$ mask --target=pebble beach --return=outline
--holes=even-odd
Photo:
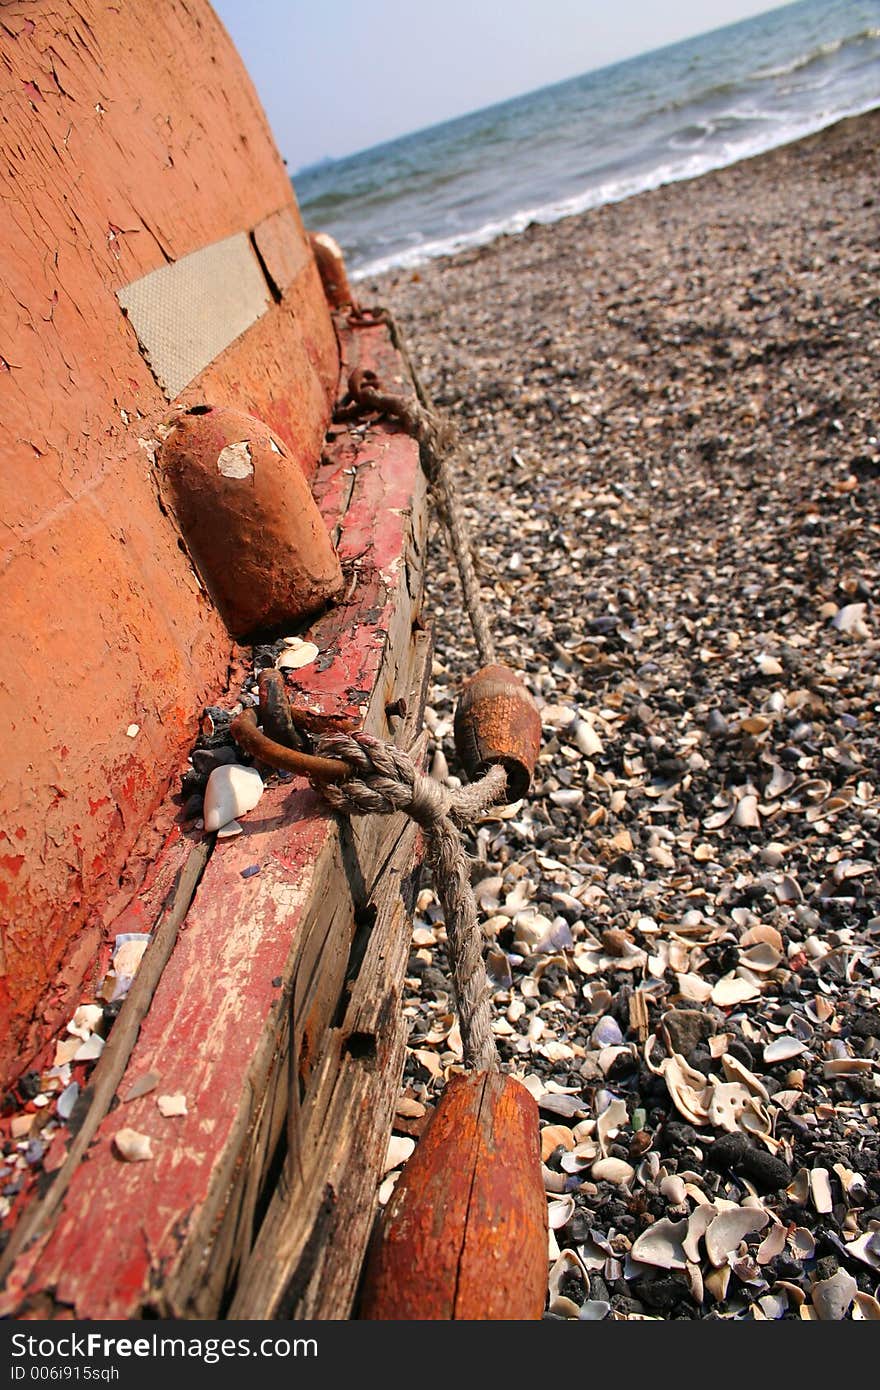
[[[880,735],[880,502],[880,110],[756,158],[358,286],[362,301],[392,308],[427,392],[458,426],[457,475],[500,658],[521,674],[542,712],[543,748],[529,796],[486,817],[468,837],[502,1063],[538,1101],[549,1220],[547,1319],[877,1319],[880,1315]],[[408,982],[409,1051],[396,1133],[416,1139],[461,1052],[446,968],[443,916],[428,879],[418,898]],[[451,722],[460,683],[478,664],[441,530],[432,530],[426,605],[437,647],[426,721],[434,776],[458,777]]]

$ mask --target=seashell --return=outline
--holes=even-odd
[[[836,630],[863,639],[870,637],[870,629],[865,620],[867,605],[863,602],[846,605],[838,609],[831,622],[831,626]]]
[[[84,1041],[97,1029],[103,1018],[103,1010],[101,1006],[87,1004],[78,1007],[66,1028],[66,1032]]]
[[[396,1135],[392,1134],[389,1138],[382,1173],[383,1177],[392,1170],[403,1166],[415,1149],[415,1141],[411,1138]]]
[[[799,1056],[807,1050],[804,1044],[791,1036],[781,1036],[765,1046],[762,1053],[763,1059],[769,1066]]]
[[[812,1302],[820,1320],[844,1320],[855,1296],[859,1289],[855,1279],[843,1269],[838,1269],[834,1275],[827,1279],[818,1281],[812,1287]]]
[[[561,1287],[563,1279],[572,1275],[578,1276],[585,1288],[589,1289],[589,1279],[586,1268],[576,1252],[570,1249],[563,1249],[551,1268],[548,1275],[548,1289],[551,1302],[561,1296]]]
[[[712,1269],[704,1278],[704,1286],[717,1302],[721,1302],[725,1299],[729,1283],[731,1272],[730,1267],[725,1263],[721,1267]]]
[[[702,1125],[708,1122],[709,1116],[707,1105],[710,1098],[710,1088],[705,1077],[688,1066],[678,1053],[667,1059],[663,1067],[663,1076],[670,1095],[677,1109],[691,1124]]]
[[[644,1264],[666,1269],[686,1269],[687,1261],[681,1242],[687,1234],[688,1220],[673,1222],[667,1218],[663,1218],[653,1224],[636,1239],[630,1251],[632,1259]]]
[[[628,1112],[626,1102],[621,1099],[615,1099],[599,1114],[596,1124],[596,1136],[603,1155],[607,1153],[608,1142],[616,1137],[620,1127],[628,1123]]]
[[[726,1261],[728,1255],[736,1250],[745,1236],[761,1230],[769,1220],[769,1213],[763,1209],[739,1207],[719,1213],[707,1228],[704,1239],[708,1257],[714,1266],[719,1267]]]
[[[120,1156],[128,1162],[135,1162],[148,1160],[153,1157],[150,1137],[130,1128],[122,1128],[113,1136],[113,1143]]]
[[[285,638],[285,649],[279,657],[276,663],[277,669],[284,670],[299,669],[314,662],[319,654],[319,649],[314,643],[295,638]]]
[[[655,1152],[648,1152],[644,1159],[640,1163],[637,1170],[637,1175],[639,1183],[644,1186],[655,1180],[659,1172],[660,1166],[660,1162],[659,1155]]]
[[[791,1203],[800,1206],[806,1206],[809,1196],[810,1187],[809,1178],[809,1171],[805,1168],[801,1168],[795,1176],[792,1182],[786,1189],[786,1193]]]
[[[757,736],[765,732],[771,728],[771,721],[763,715],[754,715],[752,716],[747,716],[740,721],[740,728],[752,736]]]
[[[785,875],[780,882],[774,889],[774,893],[778,901],[783,904],[789,904],[803,902],[803,893],[797,881],[789,875]]]
[[[805,1303],[806,1295],[803,1289],[798,1285],[785,1280],[779,1280],[773,1285],[774,1290],[779,1289],[785,1293],[788,1301],[789,1307],[800,1307]]]
[[[723,1083],[715,1081],[712,1089],[712,1093],[708,1108],[710,1122],[729,1133],[735,1132],[738,1127],[738,1120],[750,1098],[750,1092],[740,1083]]]
[[[602,741],[591,724],[584,720],[577,720],[571,728],[569,732],[580,752],[586,757],[597,757],[604,751]]]
[[[473,888],[474,897],[479,907],[492,912],[497,912],[500,905],[500,895],[503,885],[503,878],[499,875],[483,877]]]
[[[854,1294],[853,1320],[880,1320],[880,1303],[877,1298],[867,1293],[859,1291]]]
[[[760,1296],[758,1303],[768,1320],[777,1320],[783,1317],[788,1309],[788,1301],[784,1293],[771,1293]]]
[[[665,1177],[660,1184],[660,1193],[673,1205],[682,1205],[686,1199],[686,1184],[681,1177],[676,1174]]]
[[[811,1259],[815,1253],[815,1239],[807,1227],[797,1227],[789,1234],[788,1239],[795,1257],[802,1260]]]
[[[693,973],[678,973],[676,977],[679,995],[683,999],[691,1002],[704,1003],[710,999],[712,994],[712,986],[701,977]]]
[[[740,960],[749,970],[764,973],[768,972],[776,968],[784,960],[783,953],[767,942],[758,943],[747,950],[741,951]]]
[[[227,764],[214,769],[208,780],[204,801],[204,822],[206,831],[215,831],[255,807],[262,796],[264,788],[260,773],[254,768],[236,764]]]
[[[561,1294],[555,1299],[549,1307],[548,1311],[559,1317],[565,1318],[567,1320],[574,1320],[578,1318],[579,1314],[579,1305],[569,1298]]]
[[[833,1208],[833,1200],[830,1182],[830,1176],[828,1170],[823,1167],[814,1167],[809,1173],[810,1193],[815,1210],[821,1214],[829,1214]]]
[[[727,1054],[722,1057],[722,1067],[729,1082],[738,1081],[750,1092],[764,1101],[769,1101],[769,1093],[761,1080],[735,1057]]]
[[[574,1214],[575,1210],[575,1200],[570,1194],[548,1203],[548,1224],[551,1230],[558,1230],[565,1226]]]
[[[766,676],[783,674],[783,668],[778,659],[767,653],[761,652],[757,659],[757,663],[760,673]]]
[[[686,1269],[687,1284],[691,1297],[698,1306],[704,1302],[704,1285],[702,1272],[698,1263],[688,1261]]]
[[[73,1056],[73,1062],[90,1062],[95,1061],[100,1057],[105,1045],[104,1039],[95,1033],[89,1035],[86,1041],[80,1044]]]
[[[598,1159],[591,1168],[591,1177],[597,1181],[607,1181],[619,1187],[630,1183],[635,1175],[635,1169],[628,1162],[612,1157]]]
[[[237,819],[232,819],[218,829],[217,834],[218,840],[221,840],[235,837],[243,833],[243,828]]]
[[[839,1076],[846,1076],[870,1073],[876,1064],[870,1058],[842,1057],[829,1060],[823,1063],[823,1076],[827,1079]]]
[[[761,824],[760,814],[758,808],[758,799],[756,795],[746,794],[738,801],[733,816],[733,824],[741,828],[759,828]]]
[[[564,788],[550,792],[549,797],[554,804],[563,808],[573,808],[582,804],[584,799],[584,795],[583,790],[576,788]]]
[[[156,1104],[162,1116],[168,1118],[184,1116],[188,1114],[186,1096],[182,1093],[176,1093],[172,1095],[161,1095],[156,1098]]]
[[[571,1129],[567,1126],[555,1124],[545,1126],[540,1132],[542,1162],[546,1163],[557,1148],[561,1146],[568,1151],[575,1148],[575,1139]]]
[[[764,800],[773,800],[782,795],[792,787],[796,780],[795,774],[778,764],[773,764],[771,778],[764,790]],[[765,849],[771,848],[768,844]]]
[[[79,1098],[80,1086],[76,1081],[71,1081],[60,1094],[56,1102],[56,1113],[61,1120],[66,1121],[70,1118]],[[30,1116],[24,1117],[30,1120]]]
[[[727,1257],[729,1265],[741,1283],[753,1286],[768,1287],[761,1268],[750,1254],[739,1256],[732,1254]]]
[[[777,1257],[785,1249],[787,1234],[786,1226],[780,1224],[774,1224],[771,1229],[758,1248],[756,1256],[759,1265],[765,1265]]]
[[[152,1071],[148,1071],[132,1083],[123,1099],[126,1103],[142,1097],[155,1089],[160,1079],[159,1073]]]
[[[590,1042],[595,1047],[615,1046],[623,1043],[623,1036],[615,1019],[610,1015],[605,1015],[596,1024],[590,1036]]]
[[[760,997],[761,989],[733,973],[731,973],[718,980],[712,990],[711,995],[712,1002],[720,1007],[731,1007]]]
[[[880,1271],[880,1230],[875,1229],[864,1234],[854,1241],[846,1244],[846,1253],[875,1269]]]
[[[734,815],[735,810],[735,806],[732,802],[730,805],[716,812],[704,819],[703,824],[704,829],[708,831],[719,829],[728,823]]]
[[[605,1319],[611,1312],[611,1304],[604,1300],[588,1300],[581,1307],[577,1315],[580,1320],[596,1321]]]

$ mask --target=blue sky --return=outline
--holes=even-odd
[[[613,62],[779,7],[764,0],[356,0],[211,0],[250,72],[290,172],[326,156],[337,157]]]

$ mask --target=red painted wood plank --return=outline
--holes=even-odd
[[[77,1317],[119,1318],[137,1315],[157,1277],[170,1278],[210,1196],[219,1210],[237,1158],[242,1116],[252,1108],[255,1058],[283,1030],[282,993],[277,982],[288,977],[292,949],[324,857],[332,853],[335,830],[310,789],[297,780],[268,787],[258,807],[244,819],[244,834],[216,847],[136,1045],[120,1094],[148,1070],[161,1075],[158,1091],[111,1111],[72,1183],[56,1226],[43,1248],[13,1274],[8,1302],[46,1288]],[[344,520],[341,548],[357,565],[358,586],[348,605],[330,612],[309,631],[323,653],[314,666],[295,672],[300,693],[316,707],[344,704],[364,711],[373,696],[390,631],[401,622],[411,627],[415,605],[400,572],[410,540],[412,508],[424,492],[415,442],[394,430],[376,430],[369,447],[354,453],[354,488]],[[322,489],[327,525],[334,524],[345,495],[338,476],[353,447],[344,437],[325,466],[328,484]],[[154,1159],[127,1165],[115,1156],[112,1138],[124,1126],[153,1136]],[[185,1094],[189,1114],[163,1120],[155,1104],[157,1094]],[[259,864],[260,874],[242,879],[242,870]]]

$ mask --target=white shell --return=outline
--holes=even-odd
[[[657,1267],[668,1269],[686,1269],[687,1263],[681,1240],[686,1236],[688,1224],[687,1219],[676,1223],[664,1218],[656,1222],[638,1237],[631,1249],[631,1259]]]
[[[313,662],[319,654],[319,649],[314,643],[293,639],[286,639],[287,645],[286,649],[279,657],[276,663],[277,668],[282,670],[299,669]]]
[[[603,752],[603,745],[601,740],[590,723],[584,720],[578,720],[571,731],[573,735],[575,744],[584,756],[589,757],[597,756]]]
[[[406,1162],[415,1149],[415,1141],[411,1138],[391,1134],[389,1138],[383,1170],[383,1176],[393,1169],[400,1167]]]
[[[833,1207],[833,1199],[830,1181],[830,1175],[827,1169],[823,1167],[812,1168],[809,1174],[810,1191],[814,1207],[819,1214],[827,1214],[831,1212]]]
[[[761,990],[747,980],[732,974],[720,978],[712,990],[711,998],[713,1003],[721,1007],[728,1007],[760,997]]]
[[[255,807],[263,794],[262,778],[256,769],[237,764],[216,767],[208,779],[204,801],[204,821],[206,831],[215,831]]]
[[[799,1056],[807,1050],[804,1044],[795,1038],[789,1037],[781,1037],[766,1045],[763,1050],[763,1058],[765,1062],[771,1065],[775,1063]]]
[[[127,1161],[132,1162],[149,1160],[153,1157],[150,1137],[129,1128],[123,1128],[116,1133],[113,1142],[120,1155]]]
[[[758,798],[751,793],[742,797],[736,806],[733,817],[733,824],[741,828],[760,828],[761,822],[758,807]]]
[[[741,1207],[719,1213],[705,1232],[705,1244],[708,1256],[714,1266],[719,1267],[725,1262],[728,1254],[736,1250],[744,1236],[760,1230],[768,1223],[769,1215],[765,1210]]]
[[[168,1118],[188,1115],[186,1096],[182,1093],[176,1093],[171,1095],[161,1095],[156,1098],[156,1104],[163,1117]]]
[[[855,1279],[843,1269],[838,1269],[834,1275],[826,1280],[816,1282],[812,1288],[812,1302],[820,1320],[844,1320],[858,1290],[858,1286]]]
[[[601,1158],[594,1163],[591,1169],[591,1177],[597,1181],[606,1181],[618,1186],[630,1183],[635,1175],[635,1168],[625,1161],[614,1157]]]

